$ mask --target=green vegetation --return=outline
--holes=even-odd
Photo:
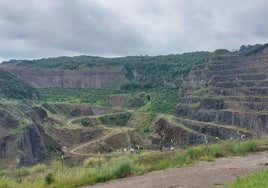
[[[258,147],[258,142],[251,141],[239,142],[233,141],[229,141],[222,144],[213,144],[205,146],[203,145],[192,147],[189,148],[182,152],[177,154],[173,154],[172,156],[168,157],[164,157],[160,160],[154,159],[153,160],[155,164],[152,168],[154,170],[160,170],[175,167],[180,167],[185,165],[192,164],[197,161],[212,161],[215,159],[214,158],[231,156],[236,155],[243,155],[247,153],[255,151]],[[238,149],[233,149],[236,148]]]
[[[49,186],[51,184],[55,181],[54,176],[52,172],[49,172],[45,177],[45,181]]]
[[[47,110],[49,117],[46,123],[39,122],[45,129],[49,126],[56,128],[57,123],[62,124],[62,135],[67,141],[79,138],[79,133],[64,132],[66,123],[72,123],[82,125],[81,131],[90,127],[99,125],[106,126],[119,126],[123,130],[131,130],[132,136],[138,137],[136,145],[140,140],[147,142],[155,122],[158,117],[163,116],[174,122],[173,114],[179,101],[178,91],[183,77],[187,76],[190,70],[195,66],[202,66],[209,62],[210,57],[222,58],[226,55],[232,55],[232,53],[225,50],[219,50],[214,53],[201,52],[187,53],[179,55],[155,56],[156,57],[140,56],[117,58],[108,58],[81,56],[52,58],[30,61],[26,60],[5,62],[7,64],[30,67],[53,68],[71,70],[83,68],[93,70],[98,70],[114,68],[124,71],[125,77],[129,80],[119,89],[95,89],[73,88],[34,88],[7,72],[0,70],[0,96],[18,99],[31,99],[40,97],[42,101],[37,104]],[[83,166],[68,167],[64,166],[62,172],[61,163],[57,161],[48,166],[43,164],[32,167],[0,171],[0,187],[76,187],[128,176],[133,174],[137,175],[154,170],[159,170],[190,165],[198,161],[212,161],[218,157],[237,155],[244,155],[249,152],[255,151],[266,143],[254,141],[237,142],[233,140],[219,144],[190,147],[184,150],[177,149],[173,152],[141,151],[129,155],[109,156],[93,157],[84,161]],[[15,117],[22,117],[18,129],[22,129],[36,119],[37,114],[32,109],[33,103],[28,105],[22,104],[16,105],[1,101],[0,106],[7,110]],[[101,115],[94,117],[84,117],[78,118],[79,113],[72,122],[68,121],[72,114],[70,112],[73,106],[78,105],[116,108],[126,112]],[[257,53],[268,45],[261,46],[257,45],[242,47],[238,53],[249,55]],[[205,87],[190,94],[194,97],[210,96],[210,87]],[[194,102],[191,107],[199,109],[201,102]],[[202,123],[206,125],[216,126],[211,123]],[[247,180],[238,179],[239,183]]]
[[[262,44],[257,44],[255,45],[246,45],[248,46],[242,45],[240,48],[238,52],[238,54],[249,56],[252,55],[256,55],[257,53],[262,51],[263,49],[268,47],[268,44],[260,45]]]
[[[124,98],[124,103],[122,108],[127,109],[133,109],[141,112],[150,113],[174,114],[175,108],[179,101],[178,93],[178,89],[157,89],[149,90],[145,92],[135,92],[135,93],[125,90],[98,89],[67,88],[37,88],[41,99],[46,102],[59,102],[80,104],[84,104],[92,106],[113,107],[112,102],[112,98],[115,96],[120,96]],[[42,106],[53,113],[53,109],[50,108],[48,104],[44,103]]]
[[[120,94],[126,93],[127,91],[122,90],[102,89],[93,89],[73,88],[36,88],[40,95],[40,97],[43,101],[52,102],[61,102],[81,104],[86,104],[94,106],[98,106],[109,107],[111,106],[110,101],[110,96]]]
[[[90,118],[86,117],[87,118],[74,119],[76,120],[72,121],[72,123],[77,124],[79,124],[85,127],[91,127],[96,125],[96,122],[92,121]]]
[[[72,167],[64,166],[63,171],[62,170],[60,161],[54,162],[51,167],[45,167],[44,165],[27,168],[23,167],[20,171],[20,177],[22,181],[19,184],[18,170],[1,170],[0,187],[20,188],[43,187],[51,187],[55,188],[62,187],[72,188],[95,183],[128,176],[132,174],[142,174],[151,171],[190,165],[200,160],[211,161],[218,157],[225,156],[230,156],[244,154],[251,152],[268,145],[268,141],[258,140],[256,141],[242,141],[244,142],[230,141],[220,144],[202,145],[189,148],[183,151],[179,150],[165,152],[155,151],[142,151],[141,154],[137,153],[127,155],[113,156],[108,159],[101,157],[100,164],[97,156],[87,160],[85,167],[80,166]],[[255,175],[248,177],[248,180],[240,179],[233,185],[229,187],[262,187],[262,185],[267,185],[266,177],[268,172],[267,169]],[[238,186],[241,182],[243,186]]]
[[[20,99],[36,99],[38,98],[38,94],[36,90],[25,82],[19,79],[13,75],[7,72],[0,69],[0,96],[9,98]]]
[[[104,125],[113,126],[124,126],[126,125],[128,121],[131,116],[131,114],[129,113],[118,113],[120,114],[115,114],[107,115],[99,117],[100,122]]]
[[[268,178],[267,180],[268,174],[268,169],[266,169],[252,175],[250,175],[246,177],[242,178],[238,178],[235,182],[227,186],[229,188],[246,188],[250,187],[259,188],[264,188],[268,187]]]
[[[69,69],[70,70],[77,69],[83,67],[91,67],[89,68],[98,67],[103,67],[119,65],[124,65],[127,70],[126,74],[131,73],[128,70],[133,70],[134,68],[142,71],[141,73],[157,72],[170,70],[175,67],[173,65],[178,65],[182,67],[180,72],[187,72],[187,71],[191,65],[200,63],[208,58],[210,54],[209,52],[189,52],[191,53],[186,53],[175,55],[143,56],[133,56],[114,58],[108,58],[87,56],[65,57],[47,58],[35,60],[12,60],[2,63],[7,64],[21,66],[30,67],[53,68]],[[130,74],[129,77],[134,76]]]
[[[179,99],[178,92],[176,89],[170,89],[168,90],[163,89],[159,90],[154,90],[151,95],[151,100],[144,106],[139,109],[138,110],[138,111],[147,113],[151,113],[170,114],[174,114],[175,112],[176,105],[179,103]]]
[[[115,164],[114,172],[113,172],[117,179],[118,178],[123,178],[128,176],[131,175],[131,174],[133,170],[133,166],[132,162],[127,160],[128,161],[119,161],[119,162]]]

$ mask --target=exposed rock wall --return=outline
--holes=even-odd
[[[151,137],[152,144],[159,147],[159,149],[167,148],[173,146],[178,146],[183,147],[187,145],[200,144],[205,142],[205,136],[200,133],[193,131],[188,130],[182,126],[178,126],[174,124],[163,118],[160,118],[155,124],[153,128],[154,130],[153,136],[152,134]]]
[[[7,129],[17,127],[19,124],[18,120],[8,111],[4,109],[0,108],[0,127],[6,128]]]
[[[20,103],[18,104],[11,104],[3,105],[4,109],[0,108],[0,154],[1,158],[14,159],[12,158],[20,159],[19,162],[20,165],[31,165],[49,159],[49,152],[54,150],[54,152],[58,152],[60,149],[55,140],[45,133],[44,129],[39,125],[45,122],[53,123],[53,119],[49,118],[47,112],[41,107],[35,106],[31,107],[26,104]]]
[[[153,146],[156,147],[158,146],[160,149],[172,147],[185,147],[190,145],[205,144],[203,143],[215,142],[219,140],[237,139],[241,139],[241,135],[245,135],[247,138],[254,136],[250,131],[246,131],[240,130],[239,131],[233,127],[217,126],[212,124],[201,122],[184,119],[176,118],[171,119],[173,120],[168,120],[164,118],[160,118],[154,125],[153,129],[153,133],[150,137]]]
[[[4,159],[4,157],[9,158],[15,158],[20,159],[20,164],[23,165],[27,165],[34,164],[38,162],[43,161],[49,158],[49,154],[45,144],[42,136],[37,126],[35,125],[28,125],[23,132],[24,133],[13,134],[9,134],[9,133],[5,135],[0,138],[1,148],[0,146],[1,151],[1,155]]]
[[[268,99],[267,95],[268,89],[268,55],[265,50],[252,56],[233,55],[235,54],[224,55],[211,59],[211,63],[206,66],[191,71],[189,78],[185,80],[183,88],[181,90],[181,102],[177,107],[177,116],[202,122],[208,122],[228,126],[234,126],[234,125],[247,128],[255,131],[260,135],[268,134]]]
[[[24,153],[20,156],[21,162],[23,164],[33,164],[37,162],[44,161],[42,160],[48,159],[49,156],[48,151],[45,144],[42,136],[37,126],[33,125],[29,125],[31,126],[26,127],[25,131],[22,136],[20,140],[20,144],[18,149]]]
[[[21,79],[25,81],[32,86],[51,87],[58,87],[89,88],[120,88],[127,80],[124,74],[125,74],[123,68],[119,66],[104,68],[106,67],[96,70],[87,69],[69,70],[52,69],[38,68],[30,68],[14,66],[15,67],[9,66],[1,67],[11,73],[15,75]]]

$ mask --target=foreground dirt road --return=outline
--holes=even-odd
[[[90,186],[83,187],[85,188],[90,188],[94,187],[99,188],[175,188],[208,188],[222,187],[226,184],[235,181],[237,177],[242,177],[249,174],[256,172],[267,167],[268,163],[268,152],[261,152],[259,153],[252,154],[245,156],[239,157],[225,158],[221,158],[217,159],[213,162],[201,162],[196,164],[192,166],[174,169],[170,169],[161,171],[156,171],[152,172],[139,176],[135,176],[117,180],[110,181],[105,183],[101,183]]]

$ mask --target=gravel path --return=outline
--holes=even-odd
[[[82,153],[76,150],[80,150],[82,148],[92,144],[100,140],[105,140],[109,138],[122,132],[120,129],[114,129],[112,130],[107,134],[99,138],[97,138],[93,140],[82,144],[70,150],[69,152],[73,154],[77,155],[90,156],[95,155],[97,154],[87,153]]]
[[[246,175],[251,174],[267,167],[268,163],[268,152],[261,152],[259,153],[251,154],[246,156],[242,156],[227,158],[221,158],[217,159],[213,162],[201,162],[196,164],[192,166],[180,168],[157,171],[152,172],[139,176],[135,176],[107,182],[84,187],[85,188],[93,188],[91,187],[100,188],[154,188],[207,188],[205,187],[214,188],[222,187],[226,184],[235,181],[237,177],[242,177]]]

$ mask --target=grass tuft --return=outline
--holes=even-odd
[[[133,170],[133,163],[131,161],[127,160],[123,161],[121,161],[115,164],[114,171],[113,169],[113,174],[114,174],[116,178],[121,178],[126,177],[132,174]]]
[[[268,187],[268,178],[267,180],[268,174],[268,169],[266,169],[252,175],[247,176],[243,178],[237,178],[237,180],[233,183],[229,184],[231,185],[225,186],[228,188],[247,188],[251,187],[258,188],[264,188]]]
[[[16,186],[15,182],[11,179],[6,177],[1,177],[0,180],[0,188],[12,188]]]

